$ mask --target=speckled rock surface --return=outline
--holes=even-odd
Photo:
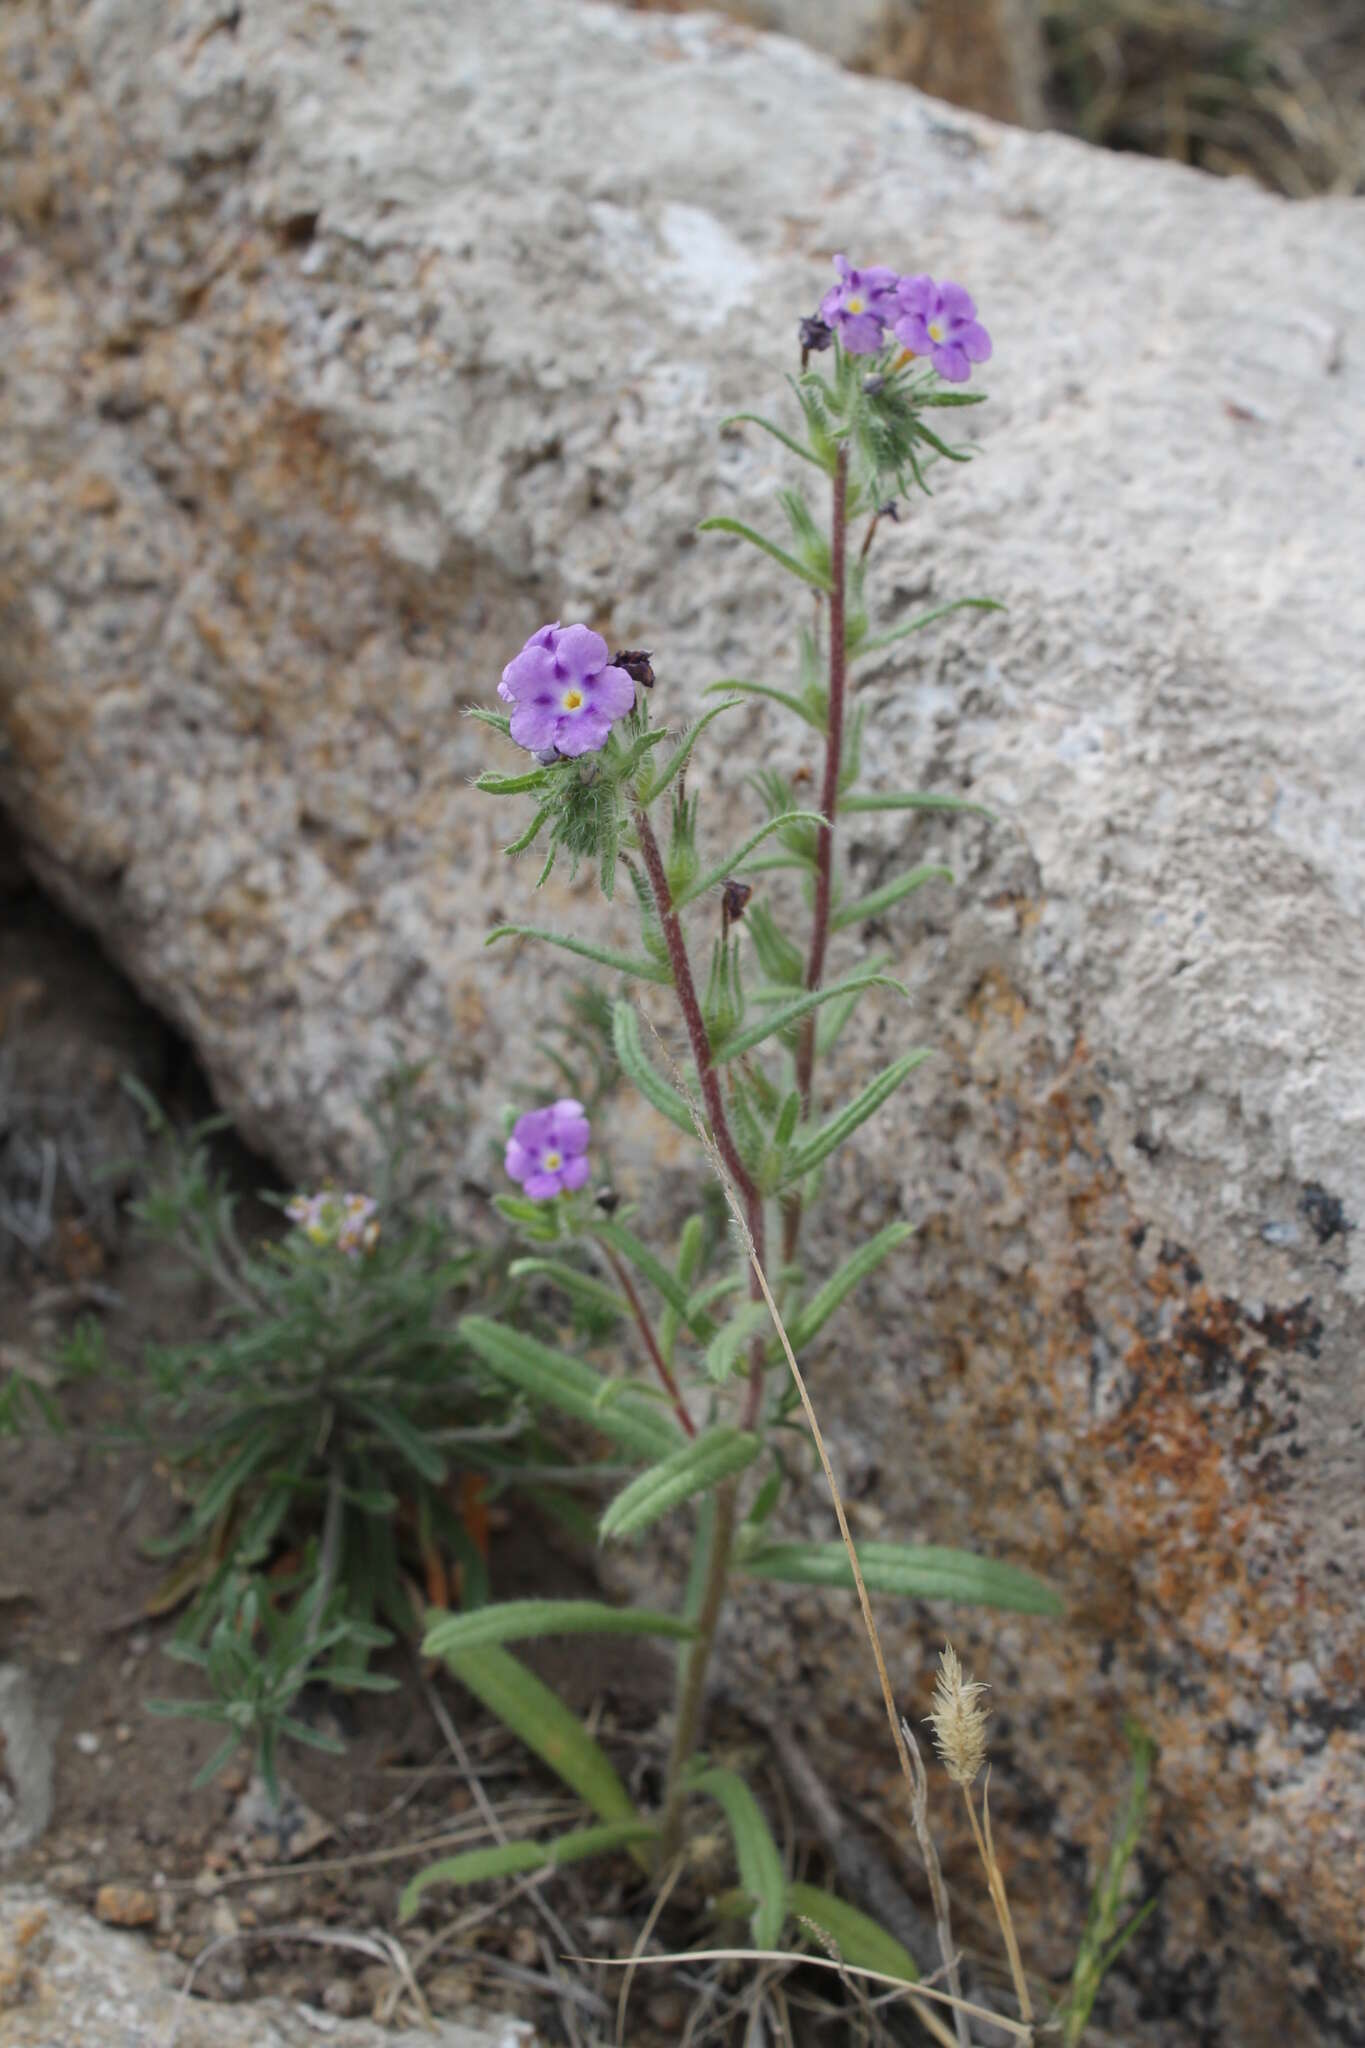
[[[459,714],[542,619],[589,617],[615,642],[655,649],[660,702],[683,719],[711,677],[787,667],[794,621],[775,578],[693,524],[707,510],[773,523],[784,471],[771,448],[714,422],[778,389],[792,328],[840,247],[970,280],[997,340],[978,461],[888,541],[881,591],[890,607],[988,589],[1010,614],[946,627],[865,685],[879,734],[872,779],[973,791],[1002,822],[852,833],[860,877],[901,851],[946,853],[960,885],[842,948],[891,947],[914,1002],[849,1038],[830,1091],[907,1036],[944,1049],[831,1176],[829,1213],[857,1231],[904,1212],[920,1235],[810,1366],[863,1532],[975,1544],[1048,1570],[1072,1601],[1067,1626],[954,1616],[957,1646],[996,1688],[996,1815],[1033,1967],[1063,1973],[1122,1775],[1120,1717],[1136,1712],[1164,1746],[1145,1873],[1165,1889],[1107,2010],[1134,2043],[1360,2041],[1365,1822],[1360,1456],[1365,1428],[1365,747],[1361,724],[1365,208],[1347,200],[1292,207],[1243,187],[996,128],[729,25],[535,1],[224,9],[195,0],[17,1],[0,14],[0,793],[35,871],[191,1036],[244,1132],[300,1174],[356,1162],[361,1100],[398,1049],[431,1055],[470,1113],[451,1197],[476,1208],[507,1057],[542,965],[480,948],[489,922],[527,911],[531,875],[496,854],[507,820],[468,792],[491,741]],[[750,1607],[734,1649],[807,1703],[804,1726],[869,1803],[894,1799],[851,1618],[811,1599]],[[913,1701],[944,1615],[890,1610],[891,1651]],[[786,737],[756,713],[709,772],[719,792]],[[587,879],[547,889],[539,913],[598,930]],[[684,1195],[667,1131],[650,1185],[665,1203]]]
[[[439,2021],[434,2029],[386,2028],[366,2021],[352,2022],[275,2000],[218,2005],[180,1995],[186,1976],[184,1963],[156,1951],[146,1939],[111,1930],[37,1889],[10,1886],[0,1891],[0,2048],[314,2048],[321,2038],[339,2048],[510,2048],[533,2048],[530,2026],[494,2015],[472,2016],[469,2022]]]

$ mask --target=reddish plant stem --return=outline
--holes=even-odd
[[[598,1239],[598,1247],[611,1269],[621,1290],[629,1304],[656,1373],[669,1395],[679,1424],[690,1439],[696,1436],[696,1428],[684,1404],[677,1380],[663,1355],[629,1271],[610,1246]]]
[[[847,450],[840,445],[832,485],[829,616],[827,739],[823,781],[819,808],[824,820],[817,833],[815,901],[805,979],[805,988],[813,993],[822,982],[828,940],[833,868],[833,842],[842,758],[846,673],[846,554]],[[811,1011],[802,1022],[797,1044],[796,1079],[804,1117],[809,1116],[816,1042],[816,1011]],[[802,1210],[800,1194],[795,1192],[783,1201],[783,1261],[788,1264],[795,1256]]]

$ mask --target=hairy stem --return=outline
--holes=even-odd
[[[677,1380],[663,1355],[637,1290],[626,1266],[610,1246],[599,1241],[598,1248],[611,1268],[617,1283],[629,1304],[649,1357],[661,1382],[670,1396],[676,1418],[687,1436],[695,1439],[696,1428],[684,1404]]]
[[[684,1797],[683,1775],[699,1736],[706,1681],[728,1582],[737,1515],[738,1480],[732,1478],[719,1486],[714,1497],[714,1515],[706,1577],[696,1618],[696,1632],[682,1666],[673,1738],[667,1768],[665,1807],[659,1850],[661,1866],[676,1856],[681,1840]]]
[[[819,808],[824,820],[817,833],[815,900],[805,978],[805,988],[812,993],[821,986],[828,940],[833,870],[833,843],[842,759],[846,674],[846,557],[847,449],[840,445],[832,482],[828,659],[828,707],[825,764]],[[804,1118],[810,1111],[816,1037],[816,1013],[812,1010],[801,1023],[796,1052],[796,1079]],[[795,1191],[783,1201],[783,1262],[789,1264],[796,1254],[802,1211],[800,1191]]]

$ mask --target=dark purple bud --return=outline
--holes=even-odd
[[[876,396],[885,388],[886,379],[881,373],[873,373],[864,378],[862,385],[862,389],[865,395]]]
[[[653,687],[656,679],[652,666],[652,654],[645,650],[622,650],[612,655],[612,665],[622,669],[637,683],[648,689]]]
[[[612,1215],[619,1206],[620,1198],[616,1191],[608,1185],[604,1185],[597,1190],[595,1196],[595,1202],[598,1209],[608,1216]]]
[[[897,501],[893,497],[877,507],[877,516],[889,518],[893,523],[899,523],[899,513]]]
[[[730,925],[740,920],[753,893],[752,885],[730,877],[724,884],[722,900],[722,932],[727,938]]]
[[[551,765],[561,758],[557,748],[553,745],[542,749],[535,750],[533,757],[538,765]]]
[[[831,346],[834,336],[833,328],[817,314],[802,319],[799,325],[799,339],[803,354],[810,352],[823,352]]]

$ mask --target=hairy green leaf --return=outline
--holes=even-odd
[[[975,598],[964,598],[941,605],[870,638],[864,639],[858,650],[860,657],[878,653],[947,616],[962,609],[972,609],[988,611],[1002,611],[1007,608],[997,601]]]
[[[562,1261],[539,1257],[524,1257],[512,1261],[507,1270],[510,1279],[540,1275],[552,1280],[572,1299],[588,1309],[623,1316],[629,1314],[629,1305],[621,1294],[603,1282]]]
[[[786,1914],[786,1882],[781,1857],[768,1825],[747,1784],[732,1770],[713,1766],[690,1776],[689,1790],[712,1797],[725,1813],[734,1842],[741,1884],[756,1902],[752,1923],[753,1942],[758,1949],[773,1949],[778,1941]]]
[[[709,686],[711,690],[724,689],[750,696],[765,698],[778,704],[801,719],[823,737],[827,729],[827,709],[823,699],[815,703],[767,685],[736,679],[729,679]]]
[[[857,1248],[829,1280],[787,1321],[788,1336],[793,1350],[798,1351],[813,1340],[850,1292],[872,1273],[879,1264],[913,1234],[913,1226],[902,1221],[887,1226]]]
[[[549,1868],[558,1868],[657,1838],[659,1830],[647,1822],[632,1820],[575,1831],[544,1842],[522,1840],[471,1851],[441,1860],[422,1871],[406,1886],[399,1900],[399,1921],[412,1918],[425,1891],[437,1884],[467,1885]]]
[[[717,1065],[725,1063],[750,1050],[765,1039],[788,1028],[810,1012],[845,995],[874,985],[887,986],[908,1000],[908,991],[902,983],[886,975],[864,973],[849,977],[816,991],[806,993],[769,1011],[764,1017],[746,1026],[713,1050],[713,1062]]]
[[[460,1321],[458,1332],[488,1367],[535,1398],[561,1410],[633,1451],[656,1459],[668,1455],[680,1441],[677,1428],[651,1405],[626,1393],[618,1401],[609,1398],[613,1384],[580,1360],[546,1346],[535,1339],[480,1316],[467,1316]]]
[[[784,549],[741,521],[725,516],[714,516],[699,523],[698,532],[717,531],[732,534],[745,540],[767,555],[791,574],[815,588],[827,593],[830,587],[828,575],[821,575]]]
[[[632,1823],[637,1820],[636,1810],[607,1755],[553,1691],[508,1652],[492,1644],[447,1653],[444,1660],[454,1675],[605,1821]]]
[[[487,946],[505,938],[514,937],[538,939],[627,975],[657,983],[667,984],[672,980],[669,969],[661,963],[645,958],[628,955],[568,936],[549,928],[514,924],[503,924],[492,928],[484,942]]]
[[[928,1049],[916,1049],[894,1062],[880,1073],[850,1102],[788,1156],[783,1184],[802,1178],[817,1166],[860,1125],[872,1116],[914,1070],[932,1055]]]
[[[732,708],[739,708],[737,699],[732,698],[709,709],[690,726],[656,779],[651,781],[647,791],[642,794],[642,801],[647,806],[652,805],[685,767],[698,737],[710,722]],[[712,689],[721,687],[713,684]]]
[[[955,796],[913,792],[851,792],[841,796],[839,807],[841,814],[913,810],[966,813],[994,821],[995,814],[985,806]]]
[[[668,1459],[639,1475],[613,1499],[602,1516],[600,1527],[601,1540],[634,1535],[697,1494],[709,1492],[726,1479],[743,1470],[757,1458],[763,1447],[757,1435],[721,1424],[702,1433]]]
[[[655,1109],[676,1127],[690,1137],[697,1137],[696,1128],[688,1105],[672,1084],[657,1072],[642,1045],[637,1014],[629,1002],[620,999],[614,1004],[612,1015],[613,1043],[621,1068]]]
[[[935,881],[942,881],[951,885],[954,880],[953,871],[939,864],[924,864],[898,877],[854,902],[842,906],[829,918],[830,931],[838,931],[877,916],[926,884]]]
[[[920,1973],[908,1950],[873,1919],[830,1892],[807,1884],[794,1882],[787,1886],[786,1901],[788,1912],[799,1920],[809,1921],[832,1940],[841,1961],[856,1968],[864,1968],[911,1983],[919,1981]]]
[[[679,1315],[699,1343],[708,1343],[718,1326],[689,1296],[686,1288],[628,1228],[613,1219],[595,1217],[589,1226],[593,1232],[630,1262],[655,1290]]]
[[[791,810],[770,818],[741,845],[694,882],[675,899],[674,908],[681,910],[727,879],[767,836],[795,825],[812,824],[818,827],[825,822],[820,813],[804,810]]]
[[[753,1337],[770,1325],[769,1313],[764,1302],[749,1300],[738,1307],[708,1345],[705,1356],[705,1368],[709,1378],[718,1383],[724,1383],[736,1370],[743,1352]]]
[[[509,796],[544,787],[547,781],[549,772],[545,767],[538,767],[530,771],[516,775],[503,775],[489,770],[477,777],[474,787],[482,792],[502,796]]]
[[[757,425],[801,458],[824,471],[828,471],[828,465],[811,449],[764,416],[751,412],[740,412],[726,417],[720,423],[722,430],[742,422],[752,423]]]
[[[865,1582],[871,1590],[923,1600],[940,1599],[1054,1616],[1063,1614],[1063,1602],[1046,1583],[1027,1570],[956,1549],[872,1541],[858,1543],[858,1556]],[[848,1556],[841,1541],[765,1545],[737,1556],[735,1565],[747,1575],[780,1582],[852,1590],[854,1582]]]
[[[479,1648],[486,1644],[570,1634],[615,1634],[663,1636],[688,1639],[696,1633],[690,1623],[671,1614],[631,1606],[615,1607],[592,1600],[529,1599],[497,1602],[474,1611],[443,1615],[428,1625],[422,1645],[423,1656],[444,1658],[453,1651]]]

